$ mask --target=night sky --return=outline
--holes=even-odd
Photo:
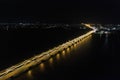
[[[65,22],[72,23],[86,22],[93,23],[120,23],[120,1],[118,0],[0,0],[0,21],[3,22],[8,22],[13,21],[13,22],[22,20],[31,21],[49,22],[60,22],[67,23]]]

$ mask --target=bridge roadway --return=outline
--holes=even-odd
[[[0,71],[0,80],[13,80],[13,78],[28,70],[33,67],[36,66],[36,65],[41,63],[47,60],[51,57],[64,50],[68,48],[69,47],[70,47],[75,44],[76,44],[80,41],[87,37],[96,31],[95,29],[93,30],[92,30],[83,35],[81,35],[81,36],[69,41],[62,44],[56,47],[54,47],[54,48],[40,54],[30,58],[31,59],[28,59],[22,62],[12,66],[4,70]]]

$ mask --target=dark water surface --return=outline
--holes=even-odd
[[[0,31],[0,70],[2,70],[11,66],[13,66],[13,65],[25,60],[35,55],[39,54],[44,51],[48,50],[65,42],[72,39],[77,37],[87,32],[89,30],[85,30],[77,28],[71,28],[65,29],[61,27],[55,27],[57,28],[41,29],[43,28],[35,29],[29,29],[31,28],[25,29],[21,29],[15,30],[17,29],[11,29],[7,31]]]
[[[84,40],[79,43],[79,44],[72,47],[58,54],[52,58],[47,61],[24,73],[19,76],[14,80],[120,80],[120,42],[120,32],[116,32],[108,35],[104,35],[94,34],[90,36]]]

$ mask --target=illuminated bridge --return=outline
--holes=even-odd
[[[70,41],[64,43],[56,47],[54,47],[54,48],[40,54],[33,57],[22,62],[12,66],[0,72],[0,80],[11,80],[15,77],[26,71],[35,66],[38,64],[40,64],[45,61],[52,57],[53,56],[60,53],[61,52],[72,46],[76,44],[82,40],[86,38],[96,31],[96,29],[94,29],[90,31],[85,34]]]

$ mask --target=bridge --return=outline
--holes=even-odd
[[[60,45],[49,50],[45,52],[41,53],[40,54],[30,58],[22,62],[12,66],[4,70],[0,71],[0,80],[12,80],[17,76],[26,71],[39,64],[40,64],[45,61],[49,59],[53,56],[60,53],[61,52],[74,45],[81,41],[89,36],[93,33],[96,32],[96,31],[97,30],[92,28],[92,30],[86,33],[85,34],[78,37],[74,39],[64,43]],[[90,28],[90,25],[89,26]]]

